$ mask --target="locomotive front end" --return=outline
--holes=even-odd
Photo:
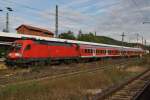
[[[22,50],[23,44],[19,42],[14,42],[12,45],[10,50],[8,54],[7,53],[6,61],[5,61],[7,65],[15,65],[17,62],[18,64],[18,62],[22,57]]]

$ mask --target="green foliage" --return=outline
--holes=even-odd
[[[61,33],[59,36],[59,38],[66,39],[75,40],[76,39],[73,33],[74,32],[69,31],[65,33]]]
[[[95,36],[95,33],[90,32],[87,34],[83,34],[81,29],[80,31],[79,29],[79,33],[77,37],[75,37],[73,32],[69,30],[68,32],[61,33],[59,36],[59,38],[65,39],[76,40],[89,42],[100,43],[108,44],[113,45],[118,45],[122,46],[122,41],[120,41],[113,39],[109,37],[103,36]],[[132,47],[136,47],[137,45],[137,43],[130,43],[124,42],[123,45],[125,46]],[[150,45],[149,47],[145,47],[145,46],[142,48],[149,49],[150,49]],[[143,45],[139,44],[140,45],[142,46]]]
[[[88,34],[79,34],[78,36],[78,40],[82,41],[93,42],[99,43],[112,44],[121,45],[121,42],[108,37],[102,36],[96,36],[92,33],[91,32]]]
[[[92,42],[97,42],[95,40],[95,36],[91,33],[87,34],[79,34],[77,38],[79,41],[83,41]]]
[[[1,45],[0,48],[0,58],[5,56],[9,50],[9,47],[7,46]]]
[[[77,40],[82,41],[93,42],[97,43],[101,43],[115,45],[120,45],[121,47],[122,43],[123,42],[116,40],[115,40],[111,38],[104,36],[95,36],[94,33],[89,32],[91,33],[87,34],[79,34],[77,38]],[[126,46],[133,47],[137,45],[136,43],[130,43],[124,42],[123,45]]]

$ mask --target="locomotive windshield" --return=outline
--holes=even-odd
[[[15,44],[12,44],[12,50],[14,51],[18,51],[22,48],[22,44],[17,43],[13,43]]]

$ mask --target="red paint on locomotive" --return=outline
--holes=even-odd
[[[54,43],[52,42],[51,44],[41,43],[37,41],[38,42],[31,40],[17,40],[14,44],[12,51],[8,54],[8,58],[12,59],[16,53],[19,54],[21,54],[21,57],[25,59],[34,58],[32,59],[37,58],[55,58],[70,57],[77,57],[79,54],[79,52],[77,52],[77,46],[74,44],[68,44],[64,43],[64,44],[60,43],[56,43],[54,41]],[[18,48],[17,50],[15,49]]]

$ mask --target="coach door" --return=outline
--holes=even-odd
[[[96,49],[92,49],[93,51],[93,56],[96,56]]]

